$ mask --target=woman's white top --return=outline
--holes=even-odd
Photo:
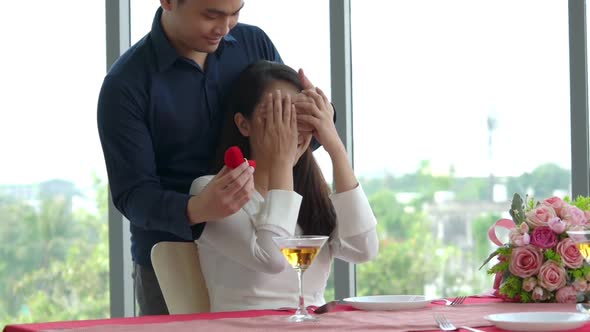
[[[201,266],[208,290],[212,311],[233,311],[259,309],[273,309],[283,307],[296,307],[298,303],[298,284],[297,273],[288,263],[271,238],[277,236],[301,235],[301,231],[297,222],[302,197],[294,191],[270,190],[265,199],[256,191],[250,201],[238,212],[221,220],[208,222],[201,236],[197,241]],[[348,262],[357,263],[368,261],[378,254],[378,240],[376,230],[376,221],[365,194],[360,185],[349,191],[331,195],[331,200],[336,212],[337,220],[335,229],[311,265],[303,275],[305,301],[306,305],[321,305],[325,303],[324,292],[329,275],[333,258],[337,257]],[[194,180],[190,190],[190,194],[199,194],[211,180],[213,176],[205,176]]]

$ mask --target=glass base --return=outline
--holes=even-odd
[[[304,314],[303,312],[301,313],[298,312],[291,316],[286,319],[290,322],[298,322],[313,321],[317,321],[320,319],[318,318],[313,316],[306,312]]]

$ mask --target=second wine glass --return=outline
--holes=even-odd
[[[590,263],[590,229],[586,228],[578,230],[571,230],[567,231],[568,237],[573,241],[583,257],[586,261],[586,262]]]

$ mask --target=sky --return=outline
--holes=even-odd
[[[352,50],[355,171],[359,176],[377,176],[386,172],[397,175],[415,171],[421,160],[431,160],[433,173],[444,174],[453,166],[457,176],[520,175],[543,163],[552,162],[569,169],[570,143],[567,0],[454,0],[450,1],[352,0]],[[0,184],[34,183],[54,178],[72,179],[82,190],[90,188],[93,173],[107,178],[96,127],[96,104],[101,83],[106,72],[104,14],[104,1],[71,1],[59,7],[48,1],[32,0],[18,5],[22,14],[6,15],[0,23],[4,45],[10,45],[9,51],[0,53],[2,100],[0,134],[3,158]],[[260,26],[273,40],[285,63],[295,68],[304,68],[313,83],[330,93],[329,0],[247,0],[239,21]],[[159,0],[132,0],[132,41],[136,41],[148,32]],[[487,116],[494,116],[497,124],[492,137],[492,149],[488,148]],[[327,176],[331,180],[329,156],[321,151],[316,154]]]

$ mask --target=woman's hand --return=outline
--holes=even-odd
[[[296,161],[297,155],[298,134],[297,123],[297,115],[292,104],[290,95],[283,96],[280,90],[278,90],[265,96],[255,116],[256,126],[259,130],[253,132],[251,136],[251,143],[261,152],[256,156],[258,167],[269,167],[269,177],[268,190],[274,189],[293,190],[293,167]]]
[[[302,128],[311,128],[313,134],[316,139],[324,148],[329,154],[343,150],[344,146],[338,134],[333,120],[334,110],[330,102],[321,89],[315,88],[304,90],[301,93],[307,98],[297,98],[294,103],[297,113],[297,118]]]
[[[335,191],[339,193],[351,190],[358,186],[358,182],[351,166],[344,146],[337,132],[335,125],[333,121],[334,111],[332,106],[323,92],[318,88],[304,90],[302,94],[308,98],[298,97],[295,102],[295,106],[297,113],[297,118],[302,126],[313,128],[313,134],[316,139],[324,148],[330,156],[333,164],[334,184]]]
[[[266,95],[260,107],[256,121],[259,121],[259,127],[263,128],[260,134],[252,133],[253,138],[264,156],[271,164],[275,164],[283,162],[288,164],[292,167],[295,161],[297,150],[297,140],[298,136],[297,125],[297,116],[293,109],[290,95],[283,96],[280,90],[276,90],[271,94]]]

